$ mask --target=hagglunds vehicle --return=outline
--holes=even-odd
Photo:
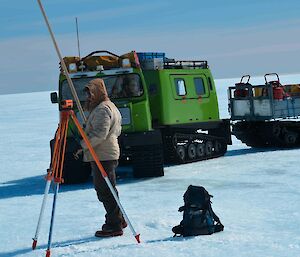
[[[212,75],[206,61],[179,61],[165,57],[165,53],[138,53],[134,51],[120,56],[108,51],[95,51],[83,58],[75,57],[65,57],[64,60],[82,105],[84,106],[85,97],[83,89],[88,82],[95,78],[102,78],[105,82],[110,99],[115,103],[122,115],[122,133],[119,139],[121,150],[120,164],[131,163],[134,177],[143,177],[162,176],[164,172],[164,163],[185,163],[214,158],[224,155],[227,149],[227,145],[231,144],[230,125],[229,120],[220,120],[218,106],[217,95]],[[73,98],[62,70],[60,74],[58,95],[52,92],[52,103],[58,103],[63,100]],[[68,140],[72,141],[77,140],[78,134],[74,125],[70,124],[68,136]]]

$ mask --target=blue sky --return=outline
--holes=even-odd
[[[290,73],[299,72],[300,43],[300,1],[292,0],[280,1],[274,0],[248,1],[242,0],[188,1],[160,1],[156,0],[148,1],[127,1],[75,0],[43,0],[44,7],[56,36],[63,55],[77,55],[75,24],[75,17],[78,17],[81,40],[81,50],[83,55],[96,50],[107,49],[120,54],[131,50],[144,51],[165,51],[167,56],[183,59],[207,59],[216,78],[238,77],[246,73],[257,75],[269,72]],[[55,90],[57,86],[58,68],[58,60],[36,0],[22,0],[16,1],[0,0],[0,52],[2,59],[0,66],[0,93],[25,92],[32,91]]]

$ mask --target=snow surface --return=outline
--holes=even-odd
[[[137,245],[128,227],[123,237],[100,239],[94,237],[94,233],[103,223],[104,210],[98,202],[91,182],[83,185],[62,186],[58,198],[51,256],[114,256],[123,257],[162,256],[166,257],[219,256],[260,256],[267,257],[300,256],[300,186],[299,149],[287,150],[268,149],[264,150],[252,149],[233,138],[233,143],[224,157],[196,163],[165,167],[165,177],[135,180],[129,177],[121,176],[118,181],[118,188],[123,205],[136,230],[141,233],[142,244]],[[58,121],[57,106],[50,103],[49,92],[8,95],[0,95],[0,175],[0,257],[23,256],[44,256],[47,245],[53,190],[49,196],[36,251],[31,250],[32,239],[34,235],[44,191],[45,183],[43,177],[49,164],[49,140],[53,137]],[[170,229],[181,221],[182,214],[176,211],[183,203],[182,195],[189,184],[204,186],[213,196],[213,208],[225,227],[225,231],[208,236],[202,236],[187,238],[174,238]],[[227,108],[227,88],[239,79],[216,80],[221,117],[228,117]],[[300,75],[280,76],[283,83],[300,83]],[[263,82],[263,77],[252,79],[253,84]],[[125,174],[120,167],[120,174]]]

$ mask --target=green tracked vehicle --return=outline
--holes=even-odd
[[[224,155],[227,149],[227,145],[231,144],[230,125],[229,120],[222,120],[219,116],[217,96],[213,78],[206,61],[177,61],[165,57],[165,53],[136,53],[135,51],[119,56],[108,51],[95,51],[83,58],[75,57],[65,57],[64,60],[67,66],[81,103],[84,105],[85,96],[83,90],[85,85],[94,78],[100,78],[104,79],[110,99],[115,103],[122,115],[122,133],[119,139],[121,151],[120,163],[131,162],[133,169],[133,176],[138,177],[151,177],[164,175],[163,167],[164,163],[186,163],[218,157]],[[59,93],[58,98],[52,92],[52,102],[56,103],[68,99],[73,99],[65,76],[61,70],[59,82]],[[75,127],[70,124],[68,138],[76,136]]]

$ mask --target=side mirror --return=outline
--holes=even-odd
[[[51,103],[56,104],[54,103],[58,103],[58,96],[57,92],[51,92],[50,95]]]

